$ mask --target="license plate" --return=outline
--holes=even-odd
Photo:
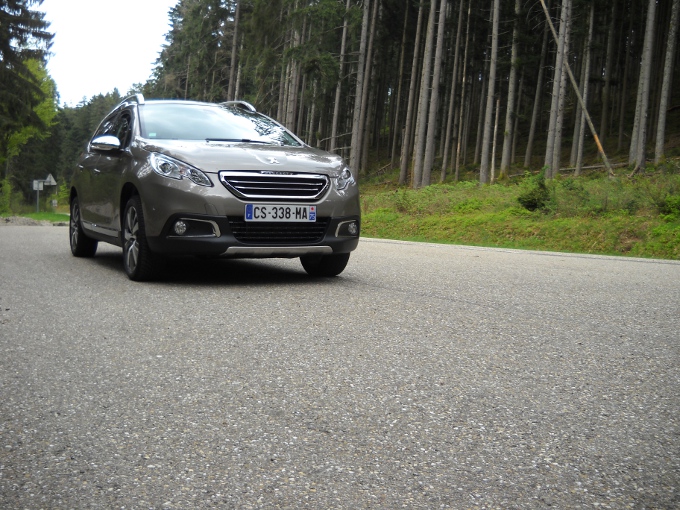
[[[282,204],[246,204],[245,213],[245,221],[260,222],[316,222],[316,206],[312,205]]]

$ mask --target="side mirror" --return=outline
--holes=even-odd
[[[90,144],[93,149],[98,150],[105,151],[118,150],[121,148],[121,144],[118,138],[112,135],[102,135],[93,139]]]

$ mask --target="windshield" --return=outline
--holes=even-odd
[[[253,113],[231,106],[210,105],[181,103],[147,103],[139,107],[141,118],[141,137],[150,139],[196,140],[263,143],[287,146],[300,146],[299,142],[280,126],[268,118],[257,113]]]

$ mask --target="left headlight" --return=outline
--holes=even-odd
[[[165,155],[157,153],[152,153],[150,157],[150,162],[153,169],[156,173],[162,176],[180,180],[185,178],[190,180],[194,183],[201,186],[212,187],[212,183],[208,176],[198,169],[180,161]]]
[[[346,164],[342,170],[339,176],[335,178],[336,188],[339,190],[343,190],[347,188],[347,187],[355,182],[350,169]]]

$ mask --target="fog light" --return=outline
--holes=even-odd
[[[187,230],[187,224],[180,220],[175,223],[174,228],[174,232],[178,235],[180,236],[185,234]]]
[[[352,220],[348,221],[344,221],[339,223],[336,231],[335,236],[340,238],[343,237],[354,237],[358,236],[359,232],[359,225],[358,221]]]

